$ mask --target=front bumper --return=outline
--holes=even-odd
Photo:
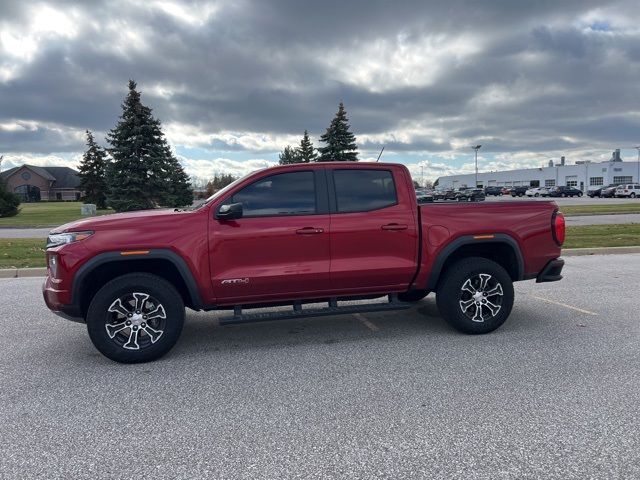
[[[562,258],[557,258],[547,263],[547,264],[539,274],[536,278],[536,283],[549,282],[559,281],[563,278],[561,274],[563,268],[565,263]]]
[[[51,277],[47,275],[42,287],[44,300],[48,308],[57,315],[68,320],[76,322],[84,323],[84,317],[79,306],[76,305],[66,304],[61,301],[62,298],[68,298],[69,291],[65,290],[56,289],[56,284],[52,281]]]

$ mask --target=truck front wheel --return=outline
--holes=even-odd
[[[507,319],[512,309],[514,298],[513,284],[509,275],[502,266],[488,259],[477,257],[473,257],[460,260],[448,268],[438,286],[436,300],[439,311],[446,321],[456,329],[462,332],[470,334],[482,334],[491,332],[501,326]]]
[[[164,355],[175,345],[181,333],[184,321],[185,311],[182,297],[170,283],[161,277],[144,273],[134,273],[115,278],[103,286],[93,298],[89,307],[86,319],[89,336],[95,347],[104,355],[112,360],[123,363],[140,363],[154,360]]]

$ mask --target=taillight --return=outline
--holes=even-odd
[[[552,231],[553,237],[556,243],[560,246],[562,246],[565,240],[566,230],[565,220],[563,214],[556,211],[552,218]]]

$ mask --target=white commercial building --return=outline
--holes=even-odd
[[[559,165],[553,165],[551,161],[548,167],[489,172],[479,172],[477,176],[478,182],[478,187],[497,186],[541,186],[545,187],[562,186],[571,186],[576,187],[586,192],[604,185],[640,182],[640,164],[636,162],[624,162],[620,160],[619,150],[617,150],[610,161],[595,163],[589,161],[568,165],[564,164],[564,156]],[[474,186],[475,181],[475,173],[440,177],[437,182],[437,189],[468,187]]]

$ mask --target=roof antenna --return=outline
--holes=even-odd
[[[383,152],[385,147],[383,146],[376,160],[376,162],[378,162]]]

